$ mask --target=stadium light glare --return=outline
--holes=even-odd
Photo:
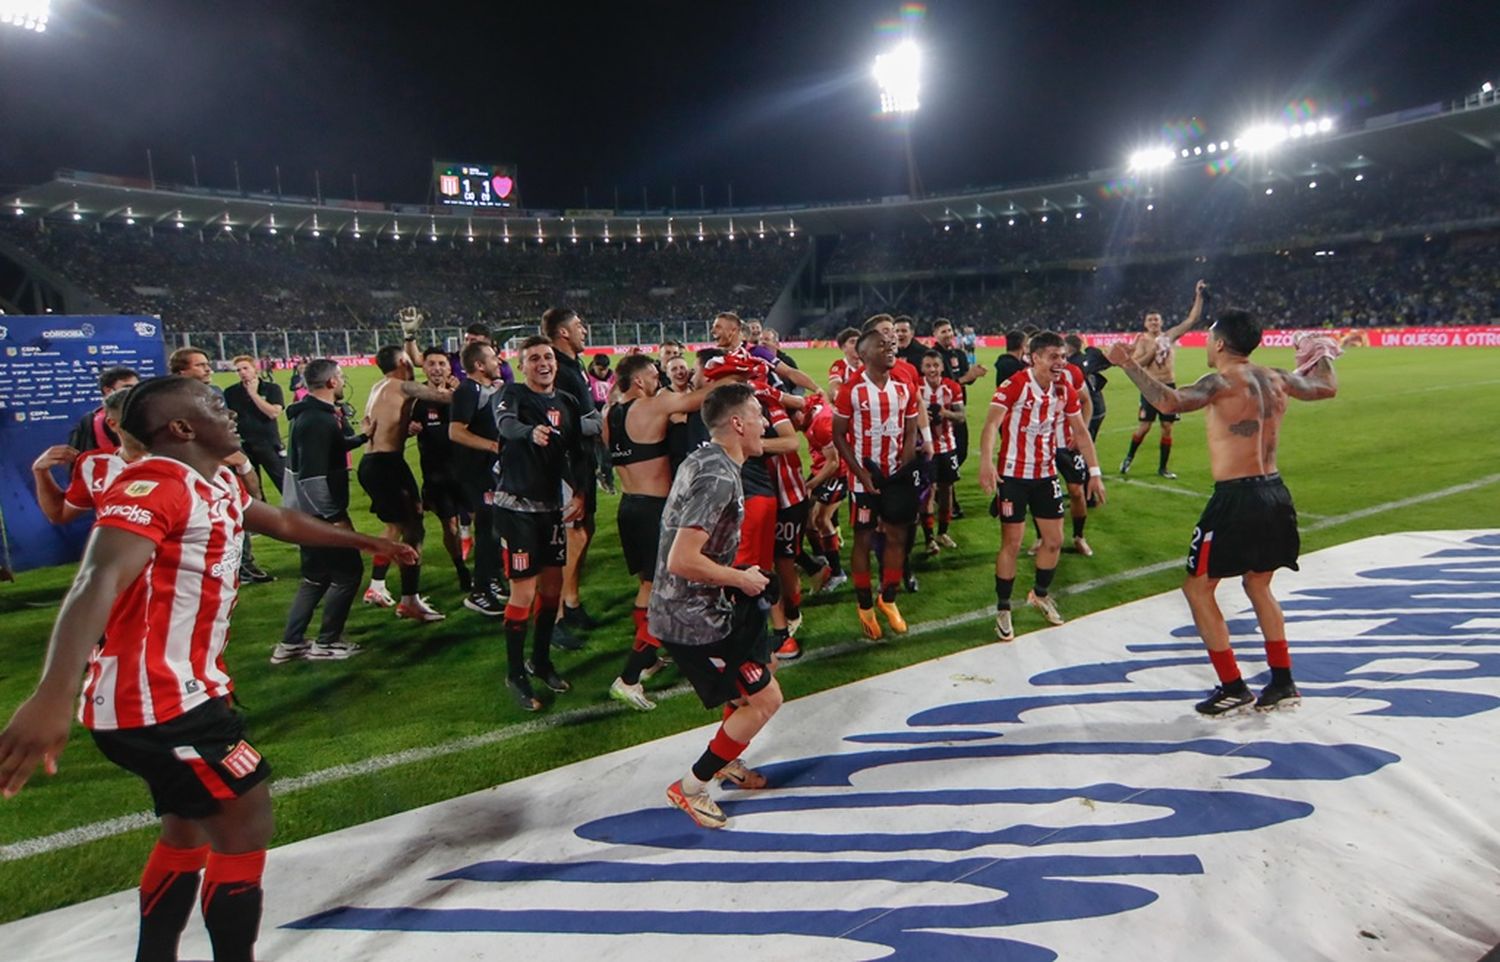
[[[1155,210],[1154,203],[1148,203],[1146,209],[1149,213]]]
[[[1355,175],[1354,180],[1357,182],[1362,182],[1364,179],[1364,175],[1362,173]]]
[[[1075,220],[1079,220],[1083,219],[1084,214],[1080,211],[1081,212],[1075,212]]]
[[[273,236],[278,234],[277,228],[273,226],[269,228],[269,234]]]
[[[1213,154],[1217,152],[1217,145],[1214,143],[1209,143],[1206,149],[1206,153]]]
[[[1042,223],[1047,223],[1049,219],[1048,215],[1043,214],[1040,219]]]
[[[1274,189],[1268,186],[1264,192],[1268,197],[1274,193]]]
[[[1318,185],[1316,181],[1310,181],[1308,184],[1308,189],[1316,189]]]
[[[82,215],[76,211],[71,214],[73,221],[79,221],[82,219]]]
[[[1492,82],[1486,81],[1481,84],[1480,93],[1487,94],[1494,92],[1495,88]]]
[[[1171,148],[1163,147],[1140,149],[1131,154],[1128,165],[1130,170],[1150,170],[1165,167],[1175,159],[1174,153]],[[1187,151],[1183,150],[1183,156],[1187,156]]]
[[[184,222],[180,220],[175,222],[177,230],[183,229],[185,226]]]
[[[906,39],[889,51],[876,57],[872,71],[880,90],[881,114],[908,114],[916,112],[920,106],[919,98],[921,65],[922,58],[920,49],[913,40]]]
[[[9,24],[18,28],[38,33],[45,32],[50,16],[50,0],[0,0],[0,23]]]
[[[14,210],[14,215],[18,217],[24,216],[24,209],[20,207],[16,207]]]
[[[1325,133],[1330,131],[1333,129],[1334,123],[1333,118],[1325,117],[1318,122],[1318,130]]]
[[[1016,222],[1014,218],[1009,218],[1007,221],[1008,226],[1014,227]]]

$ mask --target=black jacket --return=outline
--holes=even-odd
[[[349,472],[347,452],[367,442],[365,434],[352,434],[346,430],[342,410],[310,395],[286,408],[290,428],[283,500],[284,506],[327,520],[337,520],[347,516],[349,504]]]

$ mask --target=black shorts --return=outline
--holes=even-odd
[[[444,520],[456,517],[468,509],[468,498],[460,484],[448,478],[429,476],[424,473],[421,494],[424,509],[433,513]]]
[[[1088,466],[1082,454],[1075,449],[1058,448],[1055,453],[1055,464],[1059,474],[1067,485],[1087,485],[1088,479]]]
[[[796,558],[799,552],[811,505],[809,501],[805,500],[795,505],[778,508],[775,521],[775,556],[779,558]]]
[[[954,451],[934,454],[932,459],[935,482],[941,484],[949,484],[956,483],[959,479],[959,471],[961,460],[960,452]]]
[[[582,493],[584,504],[582,516],[566,523],[565,528],[580,528],[592,532],[595,528],[599,489],[591,473],[591,480]]]
[[[382,521],[388,523],[404,523],[419,520],[421,516],[421,498],[417,482],[403,454],[392,452],[365,453],[359,464],[357,474],[359,482],[371,499],[371,511]]]
[[[1022,479],[1010,477],[1003,477],[992,513],[996,513],[1003,524],[1023,524],[1029,510],[1033,517],[1039,520],[1061,519],[1064,512],[1064,500],[1061,483],[1057,476],[1038,479]]]
[[[854,503],[852,522],[855,530],[873,530],[881,522],[899,525],[909,525],[915,523],[919,507],[919,472],[910,469],[885,481],[878,492],[856,492],[853,497]]]
[[[642,580],[653,580],[657,565],[662,516],[666,501],[665,497],[625,494],[621,498],[617,515],[617,525],[628,570]]]
[[[845,498],[848,492],[848,485],[847,478],[841,473],[815,487],[811,493],[814,500],[822,504],[837,504]]]
[[[1300,545],[1296,511],[1289,492],[1278,475],[1267,475],[1218,482],[1193,534],[1186,566],[1189,575],[1213,578],[1235,577],[1250,572],[1269,572],[1283,566],[1296,571]]]
[[[227,698],[215,699],[162,724],[140,728],[90,732],[104,757],[143,779],[151,792],[157,816],[171,814],[195,820],[219,813],[223,801],[241,797],[272,774],[270,765],[246,739],[243,718],[229,705]]]
[[[504,575],[512,580],[534,577],[545,567],[564,567],[567,551],[566,530],[561,520],[562,510],[539,512],[520,511],[497,507],[495,529],[502,542],[502,554],[505,570]]]
[[[1160,412],[1142,395],[1139,403],[1138,420],[1148,422],[1158,419],[1165,423],[1172,423],[1180,420],[1180,414]],[[1175,382],[1168,382],[1166,386],[1170,388],[1175,388]]]
[[[957,461],[960,466],[967,460],[969,445],[969,434],[967,421],[961,421],[954,424],[953,428],[956,446]]]
[[[712,709],[738,698],[752,695],[766,688],[772,680],[771,663],[773,659],[765,631],[756,634],[734,633],[727,639],[705,645],[684,645],[663,641],[662,646],[673,658],[681,675],[688,680],[706,708]]]

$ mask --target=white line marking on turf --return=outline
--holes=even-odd
[[[1135,487],[1140,487],[1189,497],[1202,500],[1210,496],[1212,491],[1202,492],[1186,488],[1178,487],[1123,477],[1118,480],[1124,484]],[[1328,516],[1299,510],[1297,511],[1299,518],[1316,521],[1326,520]]]
[[[520,736],[628,711],[624,706],[602,703],[431,746],[404,750],[273,782],[273,794],[282,795],[404,765],[504,742]],[[0,846],[0,864],[104,839],[156,824],[153,814],[141,812]],[[1496,484],[1500,479],[1500,472],[1458,485],[1364,508],[1321,520],[1303,530],[1319,531],[1355,520],[1432,501]],[[1055,594],[1069,596],[1179,568],[1185,563],[1179,557],[1058,588]],[[912,625],[905,638],[956,627],[993,617],[993,609],[988,607]],[[800,661],[813,661],[880,645],[887,642],[860,640],[822,647],[808,652]],[[687,684],[652,693],[658,700],[685,695],[692,691]]]

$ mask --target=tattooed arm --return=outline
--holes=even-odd
[[[1307,375],[1276,369],[1288,395],[1299,400],[1311,401],[1334,397],[1338,387],[1337,379],[1331,360],[1325,357]]]
[[[1184,413],[1204,408],[1211,402],[1215,395],[1226,387],[1227,383],[1221,374],[1210,372],[1188,387],[1180,389],[1174,389],[1157,380],[1144,370],[1130,355],[1122,345],[1116,344],[1111,349],[1109,359],[1115,366],[1124,371],[1138,387],[1142,396],[1156,409],[1164,413]]]

